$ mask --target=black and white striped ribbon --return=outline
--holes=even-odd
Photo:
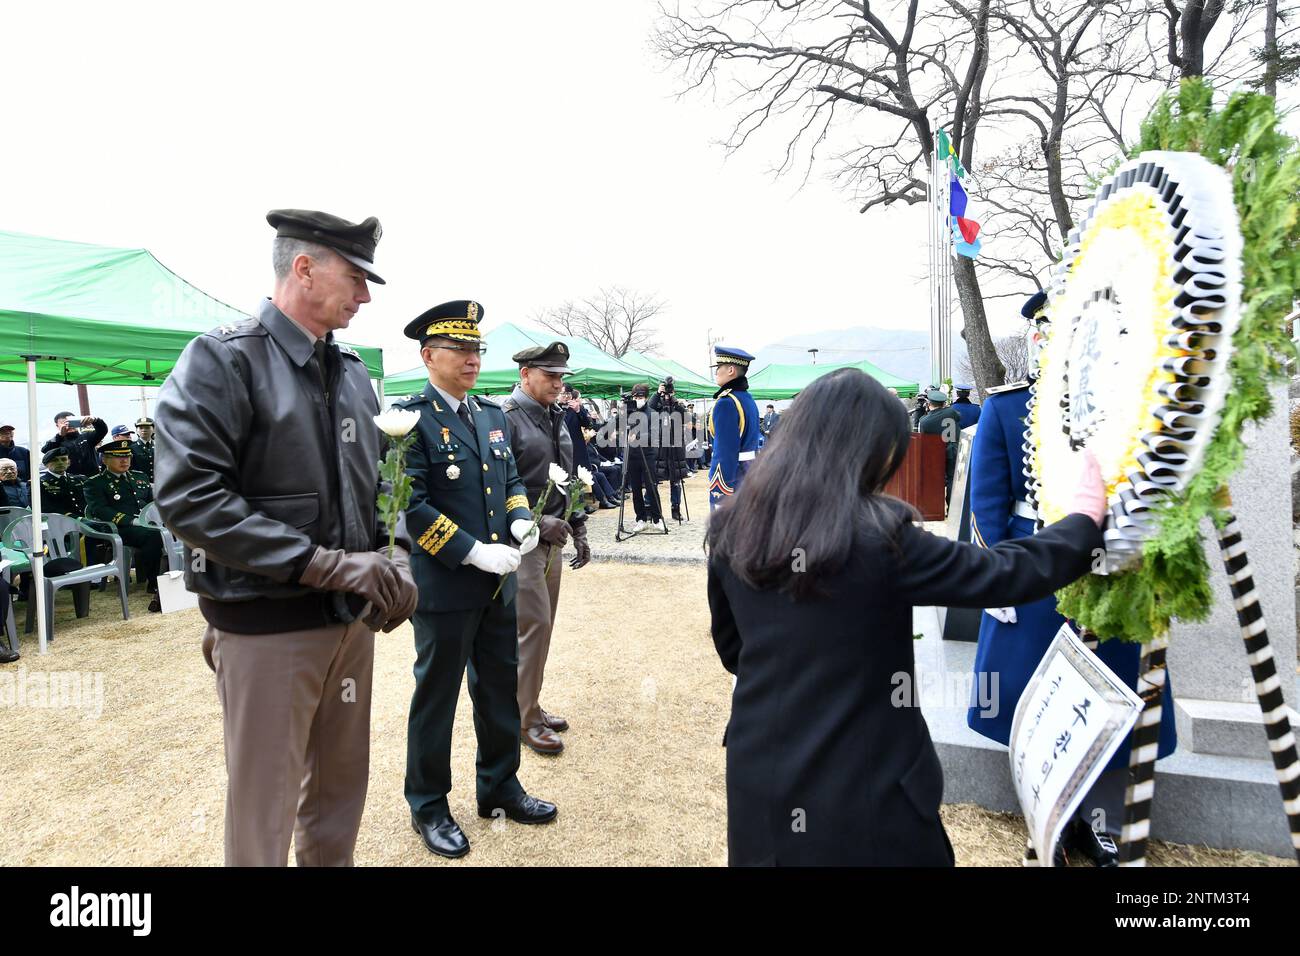
[[[1282,795],[1293,847],[1300,861],[1300,766],[1295,735],[1289,720],[1281,683],[1240,528],[1235,516],[1229,515],[1228,520],[1219,533],[1221,552],[1264,723],[1264,728]]]

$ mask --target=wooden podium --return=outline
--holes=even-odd
[[[920,512],[924,521],[943,521],[946,514],[945,493],[946,447],[941,435],[913,433],[903,462],[885,487],[885,492],[909,503]]]

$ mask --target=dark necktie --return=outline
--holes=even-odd
[[[474,425],[469,410],[467,401],[462,401],[457,410],[457,415],[465,426],[472,437],[476,435]]]
[[[315,342],[314,349],[322,391],[327,391],[328,386],[328,382],[326,366],[326,343],[324,339],[319,339]]]

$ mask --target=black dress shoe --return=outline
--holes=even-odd
[[[1077,851],[1089,859],[1096,867],[1117,867],[1120,861],[1118,848],[1108,833],[1096,831],[1084,821],[1076,821],[1064,841],[1070,851]]]
[[[494,811],[501,810],[505,817],[515,822],[526,824],[542,824],[554,820],[558,811],[556,805],[533,797],[525,793],[505,801],[500,801],[490,804],[479,803],[478,816],[485,818],[494,818]]]
[[[148,612],[155,613],[161,613],[161,607],[160,598],[155,594],[147,608]]]
[[[460,858],[469,852],[470,846],[467,838],[451,816],[448,814],[438,820],[431,823],[420,821],[413,814],[411,820],[413,830],[421,836],[426,848],[435,854],[449,858]]]
[[[20,654],[16,651],[12,651],[2,644],[0,644],[0,664],[10,663],[16,661],[20,658]]]

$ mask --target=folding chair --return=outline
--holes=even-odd
[[[112,577],[117,579],[124,620],[130,618],[126,579],[123,570],[121,541],[114,541],[115,561],[78,568],[59,574],[43,574],[46,610],[47,642],[53,643],[53,616],[55,595],[59,589],[76,585],[85,585]],[[76,519],[61,514],[46,514],[45,519],[47,530],[43,538],[46,564],[59,559],[69,559],[79,563],[80,538],[84,536],[110,540],[116,539],[116,535],[109,535],[84,526]],[[32,517],[28,516],[11,524],[5,533],[4,546],[22,552],[34,562]],[[25,631],[29,634],[34,628],[36,594],[30,594]]]

